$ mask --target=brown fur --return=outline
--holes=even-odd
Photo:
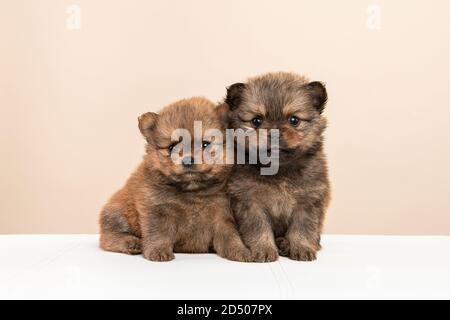
[[[263,121],[258,128],[270,129],[275,128],[280,130],[280,168],[276,175],[260,175],[259,165],[237,165],[228,185],[228,190],[231,197],[233,211],[245,244],[250,248],[255,262],[275,261],[280,253],[295,260],[309,261],[316,259],[316,253],[320,248],[320,236],[325,213],[330,197],[330,190],[325,156],[323,149],[323,132],[326,126],[326,119],[321,115],[327,99],[325,87],[320,82],[310,82],[304,77],[289,73],[270,73],[249,79],[247,83],[239,83],[229,86],[225,102],[230,107],[231,127],[236,128],[253,127],[252,118],[261,117]],[[287,121],[292,114],[301,119],[296,127]]]
[[[171,136],[173,130],[180,128],[188,129],[194,138],[193,125],[195,120],[202,121],[204,131],[210,128],[225,129],[223,110],[204,98],[192,98],[179,101],[163,109],[160,114],[147,113],[139,117],[139,128],[147,141],[146,154],[143,161],[127,182],[125,186],[114,195],[102,210],[100,218],[101,237],[100,242],[101,247],[106,250],[131,254],[143,253],[144,257],[153,261],[167,261],[174,258],[173,252],[194,253],[216,252],[222,257],[238,261],[250,261],[250,253],[243,243],[236,229],[225,188],[232,166],[217,164],[196,164],[194,171],[187,169],[180,164],[175,164],[170,157],[169,145],[173,143]],[[190,154],[195,158],[198,154]]]

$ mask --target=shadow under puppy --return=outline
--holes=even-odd
[[[261,164],[249,164],[237,165],[228,186],[234,214],[244,242],[251,250],[254,261],[263,262],[276,260],[280,254],[295,260],[309,261],[316,259],[316,253],[320,248],[320,236],[325,213],[330,197],[330,191],[326,161],[323,149],[323,132],[326,127],[326,120],[322,115],[327,99],[326,89],[321,82],[309,82],[304,76],[288,73],[270,73],[249,79],[247,83],[237,83],[230,86],[227,90],[226,104],[230,107],[231,127],[235,129],[254,130],[258,133],[262,129],[279,129],[279,171],[274,175],[260,175]],[[263,140],[258,138],[258,149]],[[273,153],[269,145],[267,149]]]
[[[174,258],[174,252],[185,253],[202,253],[215,252],[222,257],[238,261],[250,261],[250,253],[242,241],[237,231],[225,188],[231,171],[231,166],[219,163],[220,157],[215,158],[217,163],[197,163],[196,158],[202,155],[202,148],[210,147],[214,142],[204,134],[207,129],[218,129],[225,133],[226,125],[222,110],[207,99],[197,97],[179,101],[164,108],[159,114],[148,112],[139,117],[139,128],[147,142],[145,155],[141,164],[128,180],[125,186],[115,194],[104,207],[100,216],[100,226],[101,230],[100,245],[104,250],[133,254],[143,253],[145,258],[154,261],[168,261]],[[193,147],[187,154],[183,154],[181,163],[175,163],[172,159],[172,153],[184,142],[194,146],[194,121],[201,121],[203,130],[199,138],[200,151],[195,152]],[[172,140],[172,132],[179,129],[186,129],[190,134],[191,141]]]

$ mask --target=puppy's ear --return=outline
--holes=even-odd
[[[312,102],[314,107],[320,112],[321,114],[324,109],[327,101],[327,92],[325,86],[322,82],[315,81],[307,84],[306,87],[312,98]]]
[[[215,108],[215,112],[216,112],[221,122],[224,124],[225,128],[228,128],[230,120],[230,108],[228,104],[226,103],[221,103]]]
[[[155,128],[157,120],[158,120],[159,116],[158,114],[151,112],[147,112],[138,117],[139,128],[143,136],[146,138],[147,142],[150,142],[151,138],[153,135],[153,129]]]
[[[231,111],[235,110],[238,107],[242,100],[242,94],[246,86],[244,83],[236,83],[234,84],[233,84],[227,88],[227,95],[225,101],[225,103],[229,105]]]

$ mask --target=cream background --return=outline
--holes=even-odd
[[[144,144],[137,127],[137,116],[146,111],[155,110],[182,97],[204,95],[216,101],[224,96],[226,86],[252,75],[278,70],[299,72],[327,83],[329,102],[326,112],[330,125],[326,135],[333,192],[333,198],[325,229],[326,233],[450,234],[450,199],[448,190],[450,179],[450,85],[450,5],[448,1],[349,1],[238,1],[184,0],[174,1],[39,0],[0,0],[0,233],[97,233],[97,214],[103,203],[124,181],[141,159]],[[66,28],[66,6],[74,2],[81,7],[81,29],[72,31]],[[381,29],[377,32],[366,27],[367,8],[370,3],[381,4]]]

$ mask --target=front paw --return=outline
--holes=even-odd
[[[161,262],[173,260],[175,257],[171,248],[149,248],[145,250],[143,254],[144,258],[145,258],[151,261]]]
[[[316,260],[316,251],[313,249],[309,247],[302,245],[298,245],[293,247],[291,246],[289,254],[289,257],[294,260],[301,261],[312,261]]]
[[[126,240],[124,246],[125,244],[124,253],[126,253],[132,255],[139,254],[142,252],[141,245],[141,241],[139,238],[135,237],[130,237],[130,238]]]
[[[251,262],[252,260],[252,256],[250,251],[246,248],[230,248],[230,249],[226,254],[224,257],[229,260],[240,262]]]
[[[268,246],[260,246],[253,248],[252,249],[252,261],[255,262],[272,262],[277,260],[279,255],[278,256],[278,251],[276,247],[267,245]]]

